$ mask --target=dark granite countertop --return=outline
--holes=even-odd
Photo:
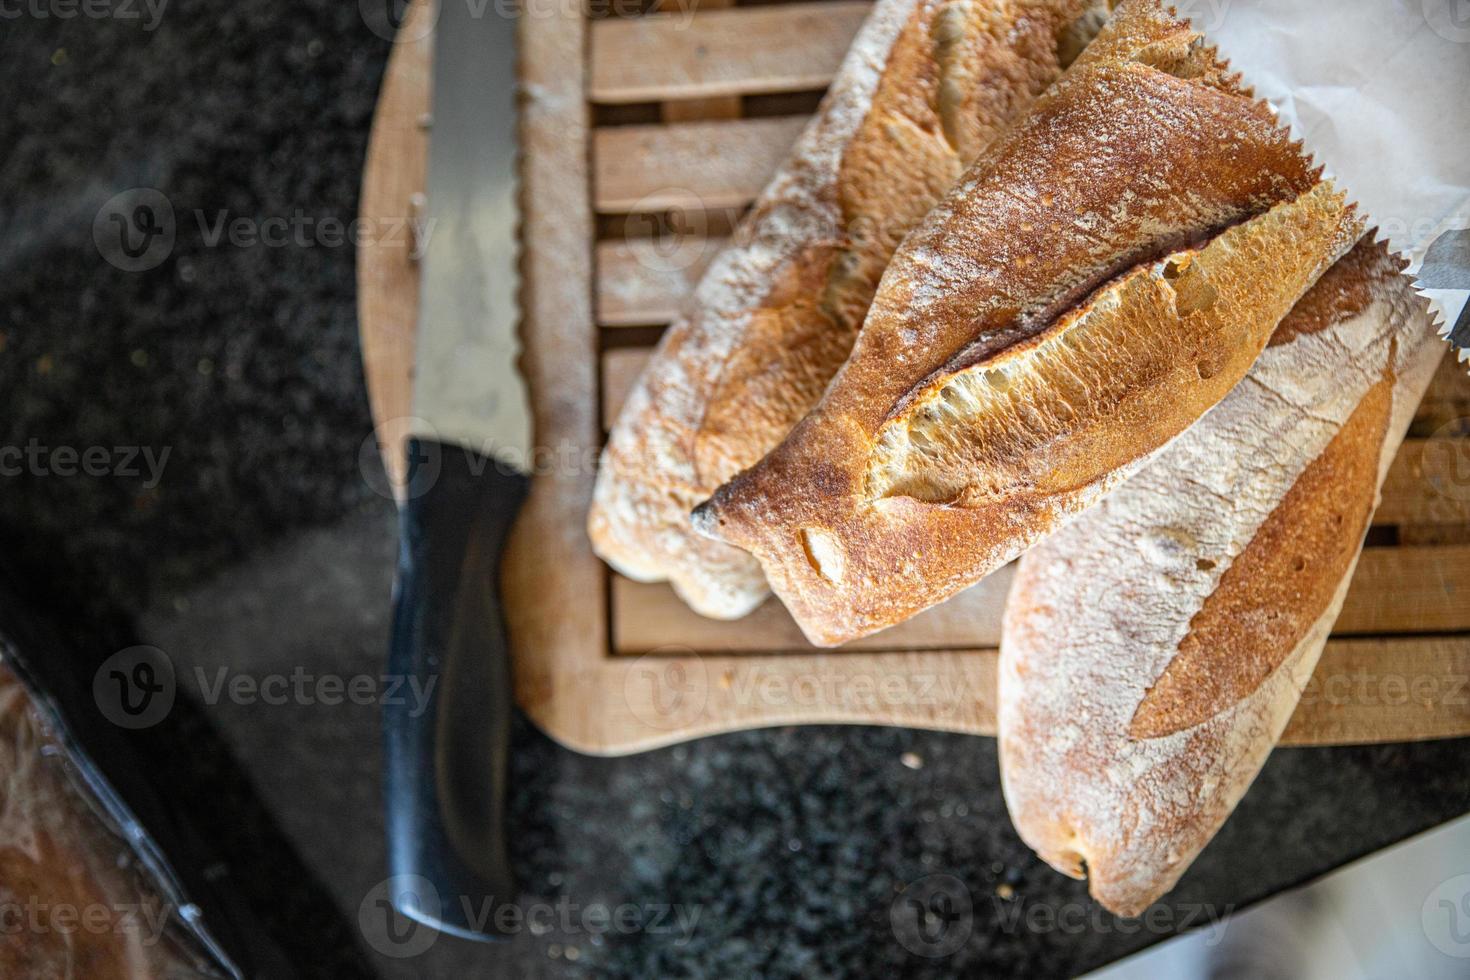
[[[1099,964],[1190,924],[1200,924],[1470,808],[1465,742],[1277,752],[1233,818],[1156,914],[1141,924],[1118,922],[1088,901],[1084,887],[1041,866],[1011,831],[999,793],[994,742],[979,738],[871,728],[778,729],[723,736],[620,760],[578,757],[517,722],[513,840],[528,919],[510,943],[490,948],[444,937],[408,957],[424,936],[396,945],[372,900],[383,875],[376,705],[217,696],[219,676],[376,676],[385,650],[393,539],[392,507],[362,478],[357,455],[371,428],[359,370],[352,248],[310,234],[273,245],[213,238],[220,219],[311,227],[352,220],[373,104],[388,49],[349,1],[114,0],[100,17],[54,2],[32,4],[0,32],[0,271],[0,446],[27,447],[27,463],[0,479],[0,545],[31,599],[61,624],[86,666],[143,639],[168,652],[185,696],[166,721],[136,738],[166,795],[195,821],[219,860],[211,873],[242,896],[256,928],[270,935],[304,976],[847,976],[1062,975]],[[156,188],[173,208],[174,242],[153,268],[137,272],[93,242],[115,194]],[[94,475],[71,475],[65,447],[93,453]]]

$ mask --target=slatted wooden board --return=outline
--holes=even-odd
[[[540,446],[572,448],[583,462],[539,473],[506,562],[506,584],[519,702],[555,739],[586,752],[617,754],[736,728],[795,723],[877,723],[991,734],[995,723],[995,647],[1010,568],[905,624],[837,651],[813,650],[774,599],[738,623],[715,622],[695,616],[663,585],[638,584],[614,575],[593,556],[582,528],[594,473],[589,462],[656,340],[695,279],[798,134],[869,6],[862,1],[712,5],[617,18],[585,17],[532,0],[534,15],[521,20],[523,79],[529,94],[522,123],[524,359]],[[1389,477],[1373,530],[1336,631],[1285,739],[1294,745],[1392,741],[1470,734],[1470,376],[1446,359]],[[408,217],[423,186],[432,37],[423,32],[433,13],[421,3],[410,12],[384,82],[364,178],[361,213],[369,222]],[[359,282],[363,354],[380,439],[389,461],[397,461],[409,405],[418,275],[407,242],[390,235],[360,250]]]

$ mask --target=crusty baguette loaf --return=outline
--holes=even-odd
[[[1105,501],[1024,555],[1011,593],[1003,630],[999,691],[1000,752],[1005,796],[1018,832],[1049,864],[1076,878],[1088,873],[1093,896],[1119,915],[1136,915],[1171,887],[1240,800],[1291,716],[1341,606],[1385,473],[1443,350],[1422,303],[1385,249],[1364,241],[1325,275],[1282,323],[1249,375],[1225,400]]]
[[[694,293],[688,312],[671,326],[620,414],[603,455],[588,526],[596,552],[625,575],[642,580],[669,579],[682,598],[704,615],[730,619],[747,613],[769,593],[757,563],[745,552],[693,534],[688,512],[725,480],[763,456],[809,410],[847,354],[888,259],[904,234],[920,220],[974,157],[1054,79],[1090,33],[1084,13],[1095,0],[879,0],[838,73],[820,110],[723,254],[716,258]]]
[[[1226,394],[1243,376],[1286,311],[1362,231],[1351,210],[1277,125],[1269,107],[1252,99],[1190,30],[1150,0],[1126,0],[1072,67],[950,192],[901,246],[887,270],[851,355],[813,412],[766,458],[719,489],[693,516],[696,529],[756,554],[772,586],[814,643],[831,646],[892,625],[968,586],[1093,502]]]

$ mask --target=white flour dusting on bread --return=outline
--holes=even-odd
[[[622,410],[603,456],[588,526],[595,550],[615,568],[640,581],[666,579],[696,611],[721,618],[740,617],[769,592],[756,561],[740,550],[694,535],[687,514],[718,485],[758,459],[812,406],[846,355],[893,248],[980,151],[1050,83],[1090,33],[1092,21],[1082,17],[1094,0],[879,0],[836,76],[822,107],[731,242],[700,280],[685,314],[671,326]]]
[[[1423,302],[1384,249],[1364,241],[1325,276],[1284,322],[1245,380],[1221,403],[1106,500],[1024,555],[1014,583],[1003,630],[999,700],[1002,782],[1017,831],[1045,860],[1074,877],[1087,873],[1094,897],[1119,914],[1136,915],[1171,886],[1238,803],[1289,719],[1341,606],[1382,479],[1442,353]]]

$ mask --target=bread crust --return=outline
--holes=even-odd
[[[1127,0],[1067,73],[995,144],[904,242],[885,273],[851,355],[814,411],[767,457],[720,488],[693,516],[699,531],[751,551],[811,642],[832,646],[892,625],[967,587],[1094,502],[1218,401],[1241,379],[1291,305],[1362,233],[1352,210],[1276,123],[1270,108],[1252,98],[1194,33],[1151,0]]]
[[[688,512],[723,482],[770,450],[813,405],[847,354],[892,251],[978,153],[1060,73],[1059,40],[1095,0],[879,0],[837,74],[822,107],[736,234],[697,286],[689,311],[671,326],[620,413],[602,457],[588,528],[596,552],[621,572],[642,581],[667,579],[696,612],[731,619],[751,611],[769,592],[757,562],[741,550],[693,534]]]
[[[1003,788],[1017,831],[1050,864],[1073,877],[1089,876],[1092,895],[1117,914],[1137,915],[1172,886],[1242,797],[1292,714],[1342,604],[1383,479],[1442,352],[1426,308],[1385,248],[1365,240],[1324,276],[1283,321],[1249,375],[1224,401],[1107,499],[1022,557],[1003,624],[998,709]]]

